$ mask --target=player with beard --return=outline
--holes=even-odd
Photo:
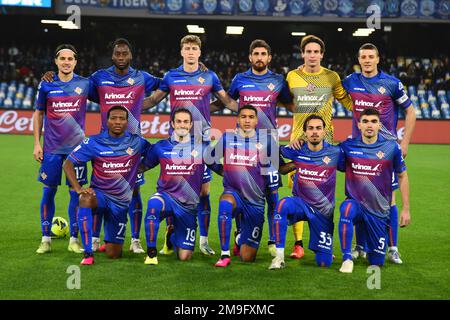
[[[122,105],[129,111],[128,130],[132,134],[136,134],[141,135],[140,122],[143,101],[146,95],[148,96],[159,87],[160,79],[146,72],[135,69],[131,67],[132,55],[132,47],[128,40],[121,38],[117,38],[112,45],[113,49],[111,58],[113,65],[108,68],[99,70],[90,76],[93,89],[91,93],[95,101],[100,104],[101,120],[102,122],[101,131],[107,130],[107,113],[112,106]],[[140,185],[145,183],[143,175],[139,173],[133,192],[133,196],[130,204],[129,213],[132,235],[130,250],[135,253],[144,253],[140,241],[140,233],[142,218],[142,202],[140,192]],[[101,213],[93,216],[93,251],[104,251],[105,245],[100,246],[100,234],[103,218]],[[44,80],[51,81],[52,72],[47,72],[44,76]]]

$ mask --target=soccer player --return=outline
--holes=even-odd
[[[112,106],[121,105],[128,109],[129,112],[128,131],[133,134],[141,134],[140,125],[140,120],[144,98],[159,87],[160,79],[149,74],[149,73],[131,68],[132,54],[132,47],[128,40],[123,38],[119,38],[114,41],[113,45],[112,58],[113,66],[108,68],[99,70],[90,76],[91,83],[93,88],[91,94],[100,105],[101,121],[101,131],[107,131],[107,113]],[[140,192],[140,185],[144,185],[145,181],[142,174],[138,174],[137,180],[129,210],[129,215],[132,234],[130,247],[130,251],[137,253],[144,253],[140,241],[140,233],[142,218],[142,202]],[[104,251],[104,245],[100,245],[100,235],[103,218],[101,213],[94,216],[93,243],[94,251]],[[50,80],[45,75],[43,79]],[[52,75],[49,71],[47,74]]]
[[[397,121],[400,110],[404,111],[406,116],[404,135],[400,145],[402,150],[403,157],[406,157],[408,150],[408,146],[412,136],[416,120],[415,110],[405,91],[402,83],[398,79],[383,72],[378,69],[379,59],[379,52],[376,46],[370,43],[366,43],[361,46],[358,51],[358,60],[361,67],[361,73],[354,73],[350,75],[342,81],[344,87],[351,96],[354,103],[352,136],[356,137],[360,135],[358,128],[361,112],[368,108],[374,108],[380,112],[380,116],[381,126],[380,133],[385,139],[397,141],[397,133]],[[397,177],[394,174],[393,183],[393,192],[390,212],[388,260],[394,263],[399,264],[403,263],[397,248],[398,238],[398,209],[395,203],[395,191],[398,187]],[[357,225],[356,230],[356,246],[352,252],[353,258],[365,257],[366,253],[364,249],[365,241],[360,235],[359,228]]]
[[[303,125],[307,117],[312,114],[320,115],[325,122],[326,130],[325,140],[329,143],[333,143],[332,107],[333,97],[342,103],[345,108],[352,110],[352,102],[350,97],[344,89],[341,83],[339,75],[335,72],[321,66],[321,62],[324,56],[325,48],[324,42],[316,36],[310,35],[302,38],[300,45],[301,49],[301,55],[304,60],[304,64],[297,69],[289,72],[286,79],[290,89],[294,97],[293,122],[293,130],[290,138],[291,142],[300,139],[304,139]],[[304,256],[302,239],[303,229],[303,222],[298,222],[293,226],[295,241],[294,249],[290,257],[299,259]]]
[[[341,170],[345,168],[345,187],[347,199],[341,204],[340,209],[339,234],[343,256],[343,263],[339,272],[350,273],[354,270],[351,251],[354,225],[360,224],[360,230],[363,236],[367,241],[367,257],[370,265],[382,266],[384,262],[386,251],[392,192],[392,178],[393,172],[398,173],[399,186],[402,196],[403,205],[400,217],[400,226],[404,227],[410,224],[408,176],[400,147],[395,140],[387,140],[379,133],[381,129],[380,114],[376,109],[368,108],[361,112],[358,125],[361,135],[355,138],[347,140],[340,145],[344,153],[343,162],[340,166]]]
[[[251,68],[247,71],[236,75],[232,81],[228,93],[232,98],[239,101],[239,107],[249,104],[253,106],[257,109],[258,117],[257,129],[265,129],[278,141],[277,129],[276,110],[277,103],[284,105],[292,104],[292,97],[287,84],[283,76],[270,71],[268,67],[272,59],[272,53],[269,45],[265,40],[256,39],[250,44],[249,53],[249,60],[251,64]],[[269,208],[267,213],[269,225],[269,252],[275,256],[275,245],[272,226],[272,219],[275,208],[278,201],[278,194],[272,195],[269,190],[266,199]],[[239,218],[236,219],[237,227],[236,237],[239,232]],[[233,249],[234,254],[238,254],[239,250],[236,245]]]
[[[90,265],[94,263],[94,258],[92,244],[92,222],[93,209],[96,214],[103,214],[105,218],[105,250],[108,256],[113,259],[120,258],[122,254],[122,248],[126,232],[127,214],[132,196],[141,157],[151,145],[139,135],[127,132],[129,110],[123,106],[112,106],[107,113],[107,126],[108,130],[84,140],[68,157],[64,164],[64,170],[69,180],[80,197],[80,206],[78,214],[78,220],[83,243],[85,249],[84,258],[81,262],[82,265]],[[93,169],[90,188],[82,188],[76,179],[74,166],[91,160]]]
[[[217,97],[230,110],[237,111],[238,107],[236,102],[225,92],[216,74],[209,70],[203,71],[199,65],[199,59],[201,55],[201,41],[199,37],[194,35],[187,35],[181,39],[180,43],[181,55],[183,59],[183,64],[177,68],[169,70],[165,75],[158,90],[145,100],[144,104],[144,108],[150,108],[154,106],[167,96],[169,95],[171,108],[171,118],[173,118],[174,112],[179,108],[185,108],[189,110],[193,117],[193,128],[191,133],[197,141],[210,141],[210,130],[211,126],[210,109],[211,94]],[[210,185],[211,175],[210,171],[205,166],[204,178],[198,208],[198,217],[200,228],[200,251],[206,255],[213,255],[215,254],[208,242],[208,234],[210,219]],[[171,252],[167,248],[168,244],[166,243],[161,253],[167,253]],[[173,133],[173,128],[170,128],[169,134]]]
[[[197,225],[197,210],[202,186],[204,170],[204,161],[203,156],[206,143],[201,141],[197,142],[192,138],[190,132],[193,125],[193,117],[189,109],[179,108],[173,112],[171,124],[174,131],[170,138],[158,142],[146,153],[143,163],[145,170],[153,168],[159,164],[161,169],[157,187],[157,192],[149,198],[144,227],[146,233],[147,249],[147,256],[144,263],[150,265],[158,265],[156,244],[160,221],[165,218],[170,217],[173,224],[173,231],[170,236],[170,242],[173,246],[179,260],[191,260],[195,246]],[[220,164],[216,170],[220,174]]]
[[[75,74],[74,69],[77,63],[77,51],[71,44],[63,44],[56,48],[54,61],[58,69],[58,73],[53,78],[52,83],[41,82],[39,86],[36,101],[36,109],[33,116],[34,147],[33,156],[41,165],[38,180],[43,183],[43,194],[40,207],[41,217],[42,241],[36,252],[41,253],[51,252],[51,236],[50,232],[55,211],[55,197],[58,187],[61,183],[62,169],[63,162],[67,156],[84,138],[86,106],[90,86],[89,80]],[[78,194],[74,191],[72,183],[66,182],[69,187],[70,199],[68,211],[70,226],[70,239],[68,250],[77,253],[82,253],[82,249],[78,241],[78,226],[76,217],[78,208]],[[82,184],[87,183],[87,168],[85,164],[80,164],[75,167],[77,181]],[[44,138],[43,149],[40,142],[44,126]]]
[[[284,157],[293,160],[296,168],[294,179],[293,196],[284,198],[278,204],[273,223],[276,231],[276,248],[277,254],[268,269],[279,269],[284,267],[284,253],[287,225],[301,221],[308,221],[310,232],[309,249],[314,250],[317,266],[328,267],[332,264],[333,232],[334,228],[333,217],[335,202],[336,171],[342,153],[340,147],[332,145],[324,140],[326,133],[325,122],[319,115],[309,115],[303,124],[307,142],[298,150],[286,146],[281,148],[281,152]]]
[[[219,234],[221,247],[221,257],[214,266],[219,267],[226,267],[231,263],[229,247],[232,219],[240,215],[241,223],[241,232],[237,237],[241,260],[245,262],[254,262],[262,235],[264,220],[265,199],[268,195],[274,198],[278,197],[277,189],[279,184],[278,163],[279,157],[278,144],[272,136],[263,130],[257,130],[258,112],[256,108],[250,105],[243,105],[238,112],[238,128],[234,131],[228,131],[222,137],[219,143],[215,146],[213,154],[216,164],[223,157],[223,181],[224,191],[220,197],[218,219]],[[288,167],[285,165],[280,167],[281,173],[287,173]],[[271,199],[276,204],[275,199]]]

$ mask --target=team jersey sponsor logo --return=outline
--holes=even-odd
[[[271,102],[272,98],[271,100],[272,96],[270,95],[266,96],[268,97],[256,96],[245,96],[243,97],[244,102]]]
[[[354,87],[353,90],[358,91],[366,91],[366,89],[364,88]]]
[[[332,159],[327,156],[326,156],[322,159],[324,163],[328,165],[331,161],[331,160]]]
[[[190,90],[178,89],[174,90],[174,96],[196,96],[203,95],[203,89],[201,88],[196,91],[197,90]]]
[[[326,94],[322,94],[319,98],[319,96],[304,95],[300,95],[297,97],[297,101],[308,102],[322,102],[326,96]]]
[[[386,90],[385,88],[381,86],[381,88],[380,86],[377,90],[382,94],[383,94],[387,91]]]
[[[51,94],[62,93],[65,91],[61,90],[53,90],[49,92]]]
[[[298,169],[299,179],[313,181],[319,181],[319,182],[327,179],[329,175],[328,170],[326,169],[320,171],[311,169],[303,168],[299,167],[301,168]]]
[[[275,89],[275,85],[272,83],[271,83],[268,85],[267,86],[271,92],[272,91]]]
[[[112,151],[104,151],[100,152],[100,155],[114,154],[114,152]]]
[[[90,139],[91,138],[85,138],[83,141],[84,144],[88,144]]]
[[[168,175],[192,175],[196,169],[195,165],[197,164],[193,163],[189,165],[177,164],[166,164],[165,168],[167,176]]]
[[[128,168],[132,165],[132,161],[131,159],[126,162],[127,163],[123,163],[117,162],[119,163],[109,162],[103,162],[102,167],[102,168],[109,169],[113,169]],[[105,172],[107,172],[106,170]]]
[[[131,78],[130,77],[127,81],[128,84],[133,85],[135,82],[135,80]]]
[[[188,81],[184,79],[181,80],[175,80],[174,83],[185,83]]]
[[[350,154],[363,155],[364,153],[360,151],[350,151]]]
[[[363,107],[376,108],[380,107],[380,106],[382,103],[382,101],[378,101],[376,104],[373,102],[368,101],[360,100],[357,99],[355,102],[355,106]]]
[[[114,82],[110,81],[102,81],[101,84],[112,84],[113,86]]]
[[[228,145],[233,146],[241,146],[244,144],[240,143],[231,143]]]
[[[171,152],[167,151],[162,154],[167,155],[176,155],[177,153],[176,152],[172,152],[171,150]]]
[[[353,170],[353,173],[361,175],[371,176],[380,175],[380,173],[382,169],[382,164],[378,164],[374,166],[369,165],[365,165],[358,163],[351,162],[351,166]]]
[[[134,95],[134,92],[132,91],[127,94],[123,93],[118,94],[114,93],[105,93],[104,99],[132,99]]]
[[[383,159],[385,155],[385,153],[380,150],[380,152],[379,150],[376,154],[379,159]]]
[[[73,90],[79,95],[84,91],[80,88],[78,87]]]
[[[303,156],[297,156],[298,159],[309,160],[311,160],[311,158]]]
[[[41,175],[40,175],[43,180],[46,180],[47,176],[45,172],[42,172]]]
[[[133,150],[130,146],[126,151],[127,154],[132,155],[134,151],[134,148]]]
[[[57,112],[62,112],[75,111],[78,109],[69,109],[72,108],[78,108],[80,100],[78,99],[75,103],[73,102],[60,102],[62,101],[54,102],[53,100],[52,105],[52,107],[58,109],[56,110],[53,111]],[[60,108],[65,108],[63,109],[59,109]]]
[[[243,85],[242,88],[253,88],[256,86],[254,85]]]
[[[252,162],[256,161],[257,157],[257,155],[255,155],[252,157],[243,155],[235,154],[231,154],[230,157],[231,160],[244,161]]]
[[[314,84],[310,83],[306,86],[305,90],[306,89],[308,92],[312,93],[316,88],[316,86]]]

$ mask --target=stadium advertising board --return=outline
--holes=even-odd
[[[342,18],[365,18],[370,14],[366,13],[368,1],[364,0],[350,1],[322,0],[312,1],[292,0],[161,0],[64,0],[56,5],[57,13],[65,14],[65,7],[69,5],[78,5],[83,9],[85,14],[92,15],[114,15],[116,11],[120,9],[125,10],[130,9],[125,13],[129,16],[158,15],[193,15],[238,16],[281,17]],[[447,1],[439,0],[434,1],[428,0],[394,0],[392,1],[372,1],[380,7],[382,17],[390,18],[438,20],[449,20],[450,8]],[[4,0],[8,1],[19,1],[17,0]]]
[[[450,144],[450,121],[430,120],[417,120],[411,143],[432,144]],[[12,110],[0,110],[0,134],[18,134],[33,135],[33,111],[29,110],[24,111]],[[148,138],[163,138],[167,137],[169,129],[169,115],[163,115],[143,114],[141,121],[141,130],[144,136]],[[212,116],[212,135],[218,137],[228,129],[235,127],[236,122],[236,118],[232,116]],[[335,139],[339,141],[345,140],[351,133],[351,119],[334,119],[333,122],[335,129]],[[86,135],[93,135],[99,132],[101,122],[99,113],[87,113],[86,126]],[[292,118],[283,117],[278,119],[279,131],[280,140],[288,141],[292,127]],[[400,140],[404,130],[404,121],[399,121],[398,132]]]
[[[46,8],[51,8],[52,6],[52,0],[0,0],[0,5],[5,6],[12,6],[25,7]]]

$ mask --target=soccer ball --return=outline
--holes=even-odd
[[[54,217],[52,221],[51,233],[51,237],[54,238],[64,238],[69,232],[69,227],[68,223],[64,218],[60,217]]]

